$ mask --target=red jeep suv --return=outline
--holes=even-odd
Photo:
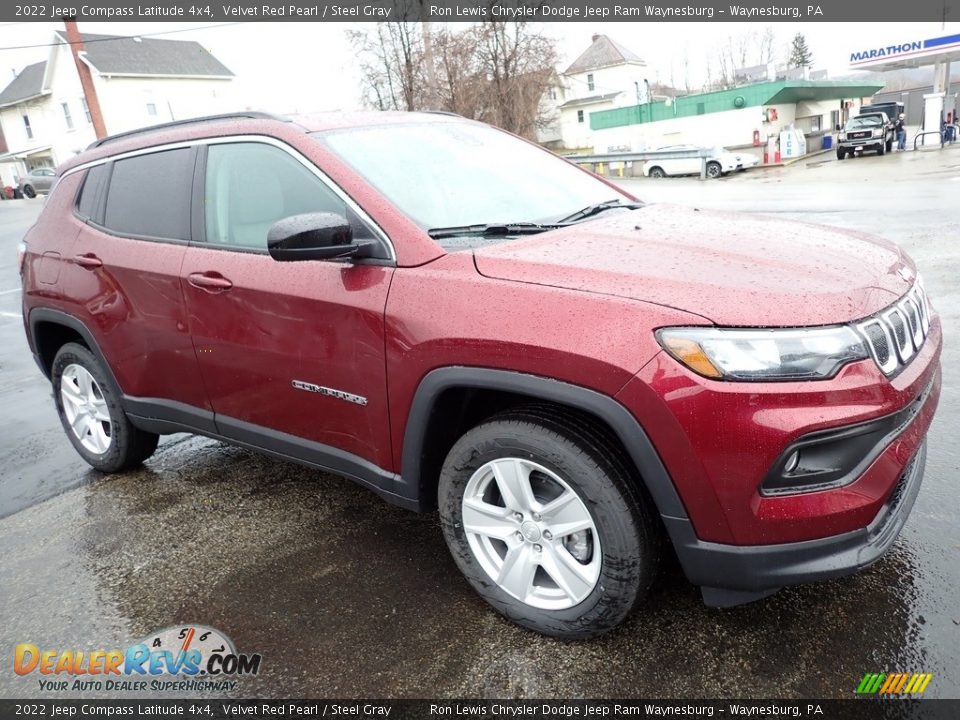
[[[912,261],[893,244],[860,234],[757,217],[641,203],[618,187],[510,134],[447,114],[345,114],[283,118],[249,113],[183,121],[105,138],[59,169],[59,180],[22,246],[23,315],[31,349],[51,386],[66,435],[89,465],[108,473],[132,468],[152,455],[160,433],[193,432],[350,477],[393,503],[418,511],[439,510],[446,542],[469,583],[498,611],[526,627],[563,638],[589,637],[616,626],[645,594],[668,547],[709,605],[729,606],[761,598],[784,586],[848,574],[875,562],[892,546],[915,501],[925,465],[925,439],[940,393],[941,328]]]

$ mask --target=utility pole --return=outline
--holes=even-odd
[[[84,51],[83,42],[77,26],[75,17],[65,18],[64,22],[67,38],[78,73],[91,119],[97,139],[103,139],[107,134],[92,75],[89,66],[82,60],[81,55]]]

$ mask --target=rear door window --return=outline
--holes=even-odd
[[[152,239],[189,240],[192,185],[195,152],[194,148],[179,148],[114,161],[107,197],[103,225],[116,234]]]

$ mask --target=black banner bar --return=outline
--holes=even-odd
[[[863,698],[855,700],[668,700],[661,699],[603,700],[362,700],[231,700],[194,699],[189,700],[138,699],[94,700],[0,700],[0,719],[11,720],[20,718],[178,718],[189,720],[236,718],[282,718],[286,720],[329,718],[337,720],[431,720],[442,718],[461,720],[476,718],[503,720],[581,720],[624,718],[647,720],[666,718],[760,718],[764,720],[780,720],[790,718],[830,720],[956,720],[960,715],[960,700]]]
[[[145,0],[141,3],[121,0],[64,0],[57,2],[5,2],[0,5],[0,21],[56,21],[68,16],[83,21],[188,21],[192,22],[285,21],[359,22],[400,21],[475,22],[485,20],[519,20],[535,22],[599,21],[639,22],[692,21],[790,22],[854,22],[861,23],[960,20],[960,0],[806,0],[802,2],[770,0],[543,0],[262,0],[256,3],[249,0]],[[859,30],[852,26],[851,33],[855,37]]]

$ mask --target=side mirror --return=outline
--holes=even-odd
[[[284,218],[273,224],[268,231],[267,244],[269,253],[276,261],[326,260],[335,260],[366,256],[372,246],[354,242],[352,229],[346,217],[333,213],[307,213]]]

